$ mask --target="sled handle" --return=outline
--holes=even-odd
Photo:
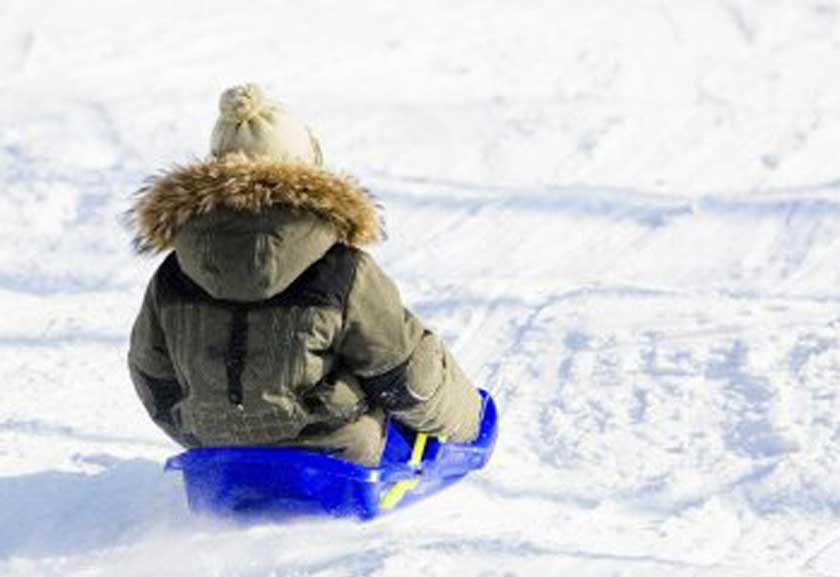
[[[419,478],[395,482],[383,496],[380,501],[380,508],[387,511],[393,509],[411,489],[415,488],[419,482]],[[418,431],[414,444],[408,465],[418,472],[422,464],[422,460],[428,440],[428,435]],[[445,440],[445,437],[440,437],[441,441]]]

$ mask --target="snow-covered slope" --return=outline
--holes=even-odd
[[[0,430],[0,575],[334,576],[479,575],[786,577],[840,575],[840,287],[840,81],[840,5],[832,0],[433,2],[170,2],[5,0],[0,6]],[[230,83],[262,81],[320,133],[331,167],[355,174],[377,194],[387,209],[390,239],[374,253],[398,281],[409,305],[446,338],[475,380],[496,394],[502,414],[502,434],[490,467],[454,489],[399,515],[366,524],[317,520],[241,529],[193,518],[185,511],[176,479],[162,476],[160,462],[178,449],[151,425],[134,396],[124,365],[129,328],[155,261],[134,257],[119,219],[132,191],[154,170],[205,154],[218,93]]]

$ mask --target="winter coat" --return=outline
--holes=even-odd
[[[140,252],[170,252],[151,279],[132,333],[128,359],[133,385],[155,423],[184,446],[299,445],[324,448],[370,465],[378,461],[382,440],[362,441],[362,450],[345,446],[365,420],[381,424],[387,414],[418,430],[466,442],[477,435],[480,396],[441,342],[404,308],[396,286],[362,247],[381,237],[379,218],[370,197],[355,182],[316,167],[233,156],[179,167],[150,181],[138,194],[132,213],[138,232],[135,242]]]

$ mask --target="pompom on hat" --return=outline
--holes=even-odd
[[[268,158],[282,162],[297,162],[319,166],[323,163],[322,152],[319,143],[308,127],[291,116],[282,105],[269,101],[259,85],[251,83],[232,87],[224,91],[219,101],[220,115],[211,134],[211,155],[217,159],[229,154],[243,154],[252,158]]]

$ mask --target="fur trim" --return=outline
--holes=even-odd
[[[171,171],[150,179],[146,185],[138,191],[136,200],[128,215],[129,224],[135,231],[134,245],[139,252],[161,252],[172,247],[175,238],[184,225],[193,217],[221,208],[256,213],[279,206],[312,212],[335,226],[339,241],[357,246],[371,243],[385,236],[376,205],[368,192],[351,179],[336,175],[318,167],[302,164],[250,159],[241,155],[230,155],[221,159],[175,167]]]

